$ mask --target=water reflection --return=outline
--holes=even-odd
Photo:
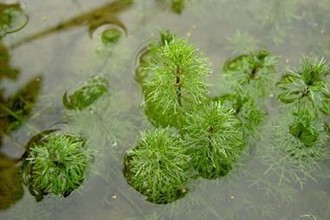
[[[91,38],[94,32],[100,27],[106,25],[114,25],[122,29],[127,35],[127,30],[124,24],[121,20],[117,18],[118,14],[121,13],[131,7],[133,3],[133,0],[118,0],[102,6],[93,10],[87,11],[89,12],[82,13],[55,26],[44,30],[29,36],[11,46],[13,49],[23,44],[37,40],[56,33],[65,31],[70,30],[79,26],[88,26],[88,32]]]
[[[1,153],[0,154],[0,206],[0,210],[7,209],[13,205],[22,198],[22,197],[24,193],[21,175],[20,177],[19,167],[17,164],[17,160],[9,157]]]

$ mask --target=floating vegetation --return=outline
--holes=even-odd
[[[230,109],[218,102],[211,102],[189,115],[187,119],[189,122],[183,129],[185,140],[195,168],[198,171],[199,175],[205,178],[211,179],[226,175],[232,169],[234,164],[238,159],[244,145],[242,128],[240,120],[236,116],[234,110]]]
[[[68,109],[77,110],[82,110],[88,107],[99,98],[108,91],[108,83],[106,78],[102,76],[95,76],[89,79],[74,91],[71,95],[67,96],[67,92],[63,96],[63,102],[64,106]]]
[[[110,28],[112,29],[107,29],[102,32],[101,37],[102,43],[106,45],[111,44],[117,43],[122,36],[122,32],[116,28]]]
[[[220,101],[234,111],[237,116],[241,121],[244,137],[245,140],[252,137],[255,133],[255,132],[259,125],[263,122],[266,117],[266,112],[259,107],[254,99],[243,91],[238,92],[236,89],[236,93],[226,94],[222,96],[213,99]]]
[[[147,73],[147,78],[142,82],[143,92],[145,99],[145,111],[149,119],[153,125],[167,127],[167,126],[182,127],[184,123],[184,118],[186,113],[191,111],[204,101],[205,101],[208,93],[207,86],[204,82],[204,77],[210,73],[207,61],[195,48],[184,39],[177,38],[172,35],[167,34],[163,34],[162,40],[165,44],[161,44],[156,48],[152,48],[149,59],[143,61],[144,69]]]
[[[304,106],[312,111],[319,111],[326,115],[330,115],[330,101],[329,78],[330,70],[328,65],[324,59],[316,59],[312,60],[307,58],[303,58],[300,65],[300,69],[296,71],[291,71],[282,76],[281,80],[276,84],[281,90],[277,98],[282,102],[287,104],[291,103],[295,105]]]
[[[172,202],[184,196],[188,191],[187,182],[190,176],[190,158],[187,154],[187,150],[179,135],[169,129],[158,128],[141,133],[140,137],[135,147],[127,152],[124,159],[125,170],[124,171],[125,176],[129,184],[138,191],[146,196],[148,201],[160,204],[164,204]]]
[[[246,55],[240,55],[236,57],[228,59],[224,64],[223,71],[228,81],[234,89],[238,89],[245,92],[256,100],[269,95],[272,90],[273,86],[275,82],[276,76],[275,64],[277,63],[277,57],[272,55],[268,51],[264,50],[260,50],[258,51],[253,51]]]
[[[256,49],[259,42],[252,36],[249,33],[245,32],[241,32],[238,30],[236,30],[236,31],[232,36],[227,38],[228,42],[228,50],[234,53],[235,54],[244,54],[252,51]]]
[[[50,194],[58,195],[66,197],[74,190],[81,185],[86,178],[86,175],[89,164],[89,155],[85,146],[86,141],[79,136],[70,134],[60,133],[56,131],[51,131],[38,136],[28,143],[26,156],[23,159],[22,170],[23,180],[24,184],[28,186],[31,194],[35,196],[37,201],[42,200],[45,195]]]

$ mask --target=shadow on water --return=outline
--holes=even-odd
[[[124,11],[132,6],[134,0],[118,0],[102,6],[84,13],[82,13],[55,26],[46,29],[31,35],[11,45],[11,48],[15,48],[27,43],[37,40],[56,33],[65,31],[81,26],[88,26],[88,32],[91,37],[95,30],[104,25],[113,25],[123,30],[127,35],[127,30],[123,22],[117,18],[118,14]]]
[[[5,90],[3,79],[17,80],[20,74],[20,70],[16,67],[12,67],[10,63],[10,56],[8,48],[2,43],[2,37],[0,40],[0,148],[2,144],[2,137],[5,135],[10,135],[10,133],[22,126],[29,118],[37,100],[40,91],[41,83],[41,77],[37,76],[33,78],[24,85],[16,93],[11,95],[7,98],[4,96]],[[8,33],[20,30],[26,25],[27,17],[21,9],[19,4],[14,4],[10,5],[0,4],[0,24],[2,36]],[[24,23],[22,19],[21,21],[23,15],[26,19]]]
[[[22,198],[24,193],[21,176],[20,177],[19,167],[17,164],[17,160],[9,157],[1,153],[0,154],[0,206],[0,210],[2,210],[7,209],[13,205]]]
[[[41,85],[41,77],[37,76],[33,78],[24,85],[15,93],[6,98],[5,95],[4,79],[17,80],[20,75],[20,70],[10,65],[10,56],[9,51],[2,41],[2,38],[7,34],[15,32],[22,29],[27,24],[28,18],[21,9],[20,4],[9,4],[11,5],[0,4],[0,32],[1,36],[0,41],[0,148],[2,145],[2,139],[5,135],[10,136],[11,133],[19,128],[29,119],[38,97]],[[9,208],[22,198],[24,192],[20,172],[19,159],[9,157],[2,153],[0,153],[0,210],[4,210]]]

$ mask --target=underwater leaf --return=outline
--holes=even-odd
[[[63,103],[64,105],[67,109],[82,110],[88,107],[99,98],[108,91],[108,83],[106,78],[102,76],[95,76],[89,79],[75,90],[72,94],[68,96],[66,91],[63,97]]]
[[[16,79],[19,73],[19,69],[11,67],[10,64],[10,57],[9,52],[6,46],[0,40],[0,80],[3,78]]]
[[[22,10],[19,3],[11,4],[4,4],[0,3],[0,38],[4,37],[6,34],[11,33],[18,31],[24,27],[27,23],[28,21],[28,17]]]
[[[276,73],[275,66],[277,62],[278,58],[275,56],[271,55],[269,51],[265,50],[256,50],[258,51],[253,51],[248,54],[239,55],[233,58],[228,59],[225,63],[223,67],[223,72],[227,80],[230,84],[233,89],[242,89],[247,92],[250,96],[255,97],[265,97],[269,94],[271,90],[274,85],[274,81],[276,78]]]
[[[24,122],[28,120],[37,101],[40,92],[41,84],[42,80],[40,76],[37,76],[29,81],[29,82],[14,95],[8,98],[8,100],[4,103],[0,103],[0,110],[1,114],[0,116],[1,124],[4,124],[5,126],[1,128],[4,133],[9,133],[15,130],[21,126]]]

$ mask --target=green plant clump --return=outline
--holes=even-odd
[[[256,102],[253,98],[242,91],[240,93],[236,93],[228,94],[218,97],[214,99],[220,101],[225,105],[234,110],[235,113],[242,123],[243,135],[244,133],[244,139],[247,139],[254,135],[257,127],[260,125],[265,118],[266,117],[266,113],[261,109],[257,106]]]
[[[63,103],[64,105],[67,109],[82,110],[88,107],[99,98],[108,91],[108,83],[106,78],[102,76],[94,76],[88,80],[75,90],[73,94],[68,97],[66,91],[63,97]]]
[[[31,143],[27,153],[26,159],[24,161],[22,167],[23,180],[24,184],[28,186],[31,194],[35,196],[38,201],[42,199],[44,195],[51,194],[64,196],[68,196],[72,191],[81,185],[86,178],[87,169],[89,164],[89,156],[85,147],[85,140],[78,136],[67,134],[61,134],[52,132],[39,140]]]
[[[283,76],[277,85],[280,89],[280,93],[279,93],[277,98],[282,102],[288,104],[290,103],[295,105],[304,106],[309,109],[313,111],[320,111],[326,115],[330,115],[330,100],[329,79],[330,71],[329,67],[324,59],[317,59],[311,60],[306,58],[302,58],[300,66],[300,69],[296,71],[291,71]]]
[[[106,45],[111,44],[117,43],[122,35],[122,33],[119,29],[115,28],[110,28],[112,29],[107,29],[102,32],[101,37],[102,43]]]
[[[185,138],[195,168],[199,173],[200,176],[211,179],[226,175],[232,168],[234,164],[238,159],[244,143],[241,121],[237,118],[233,109],[230,109],[218,102],[213,102],[204,105],[200,110],[189,115],[189,124],[184,128]]]
[[[188,191],[187,182],[190,176],[190,158],[187,153],[183,142],[180,138],[180,136],[170,129],[157,128],[146,132],[142,132],[137,144],[133,149],[129,150],[125,156],[124,161],[125,168],[124,173],[129,184],[138,191],[147,197],[147,200],[154,203],[165,204],[176,200],[184,196]]]
[[[28,17],[23,11],[19,3],[11,4],[4,4],[0,3],[0,39],[6,35],[6,34],[15,32],[20,30],[26,25],[28,21]]]
[[[277,62],[277,57],[270,54],[270,52],[266,50],[260,50],[258,51],[253,51],[248,54],[238,56],[234,58],[228,59],[225,63],[223,69],[225,75],[228,81],[234,89],[244,90],[251,96],[255,99],[266,97],[270,92],[274,84],[274,80],[276,75],[275,65]]]
[[[205,58],[190,44],[184,39],[173,37],[163,37],[164,44],[152,47],[149,55],[144,61],[144,72],[146,76],[142,84],[145,101],[145,111],[149,119],[155,127],[162,126],[164,127],[171,126],[179,128],[183,126],[185,122],[185,114],[194,110],[202,103],[206,100],[208,92],[207,86],[203,81],[205,76],[207,76],[210,72],[209,66]]]

